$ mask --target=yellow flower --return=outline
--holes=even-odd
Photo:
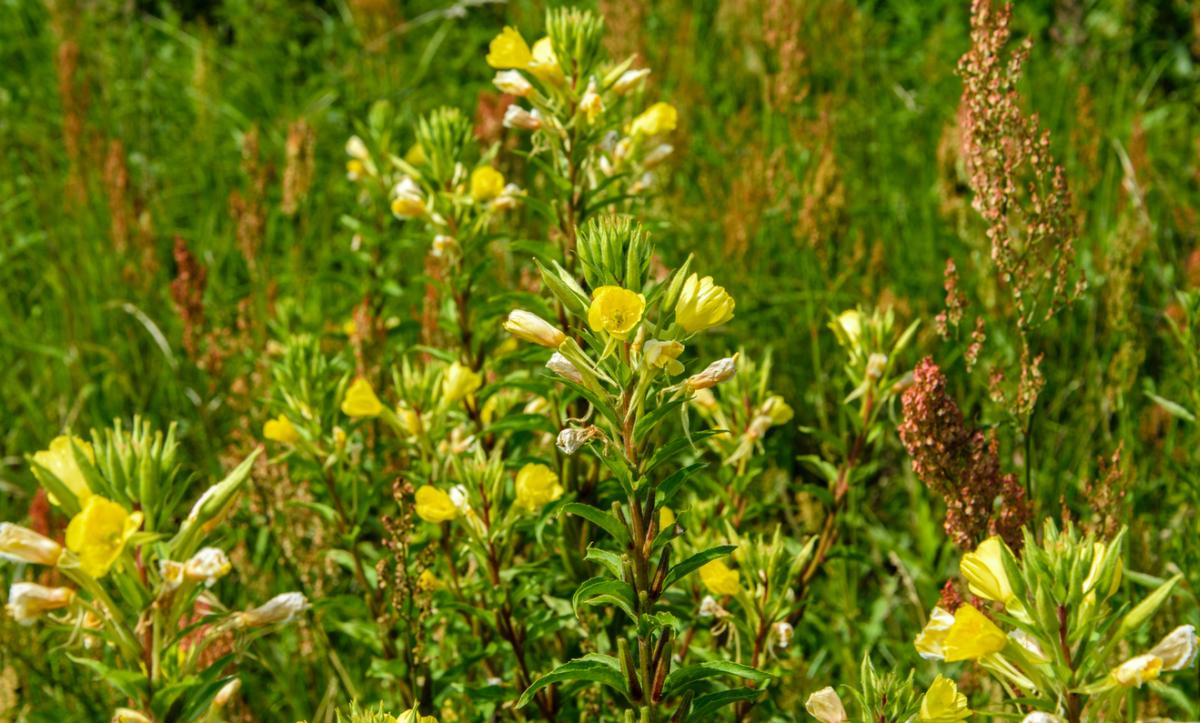
[[[430,569],[426,568],[419,574],[416,586],[419,591],[426,592],[431,592],[441,587],[441,583]]]
[[[831,687],[826,687],[811,694],[804,705],[807,712],[822,723],[846,723],[850,720],[846,712],[843,704],[835,690]]]
[[[960,693],[954,681],[938,675],[922,700],[918,717],[919,721],[935,723],[953,723],[964,720],[971,716],[972,712],[969,708],[966,696]]]
[[[470,179],[470,192],[473,199],[479,202],[487,201],[495,198],[501,194],[505,185],[505,177],[493,167],[484,165],[477,168],[472,172]]]
[[[971,593],[987,600],[998,602],[1008,606],[1015,601],[1011,585],[1003,563],[1004,541],[997,536],[992,536],[981,543],[974,552],[965,554],[960,562],[960,571],[967,582]]]
[[[931,613],[929,621],[914,641],[914,645],[921,657],[930,660],[941,660],[945,658],[944,645],[946,636],[954,622],[954,615],[937,605]]]
[[[458,516],[459,510],[454,504],[449,494],[430,485],[424,485],[416,491],[415,508],[418,515],[425,521],[436,524],[453,520]]]
[[[515,485],[517,504],[529,511],[535,511],[541,507],[560,498],[564,491],[559,481],[558,475],[550,468],[542,464],[526,464],[517,473]]]
[[[416,710],[409,710],[401,714],[397,720],[397,723],[438,723],[436,716],[426,716],[420,715]]]
[[[47,565],[56,565],[61,555],[63,549],[57,542],[30,529],[6,522],[0,522],[0,558],[11,561]]]
[[[404,160],[414,166],[419,166],[424,164],[427,159],[423,148],[420,144],[414,143],[405,154]]]
[[[591,303],[588,310],[588,323],[593,331],[604,331],[617,339],[624,340],[642,319],[646,303],[642,295],[617,286],[601,286],[593,291]]]
[[[862,316],[859,311],[852,309],[843,312],[837,317],[834,323],[836,325],[835,329],[840,329],[851,347],[857,346],[862,333]]]
[[[670,104],[663,102],[658,102],[651,106],[632,121],[629,128],[630,135],[637,136],[652,136],[671,132],[676,128],[677,118],[676,109]]]
[[[506,26],[490,43],[486,62],[492,67],[498,69],[525,68],[533,61],[533,57],[525,40],[516,29]]]
[[[1140,687],[1143,683],[1155,680],[1163,668],[1163,660],[1155,654],[1143,654],[1129,660],[1114,669],[1111,674],[1113,679],[1121,686],[1130,687]]]
[[[77,437],[58,436],[49,444],[49,449],[40,451],[34,454],[33,461],[55,475],[76,497],[82,506],[92,494],[82,471],[77,464],[73,453],[72,442],[79,447],[89,461],[94,462],[94,453],[91,444]],[[52,504],[59,505],[58,500],[51,494],[47,497]]]
[[[445,400],[449,403],[453,403],[468,397],[480,388],[482,384],[482,378],[480,374],[455,361],[447,370],[443,378],[442,389]]]
[[[66,532],[67,548],[78,555],[80,567],[85,573],[95,578],[103,577],[119,557],[126,543],[142,524],[143,516],[141,512],[130,513],[122,506],[98,495],[92,495],[81,511],[71,519]]]
[[[300,440],[300,435],[290,421],[285,415],[281,414],[277,418],[269,420],[264,424],[263,431],[263,437],[269,440],[291,445],[294,444]]]
[[[408,407],[402,406],[397,408],[397,416],[400,422],[401,427],[411,436],[419,436],[422,426],[420,414],[416,411]]]
[[[794,411],[780,395],[773,395],[764,403],[763,410],[763,414],[771,419],[772,425],[780,425],[785,424],[792,419],[794,415]]]
[[[699,570],[701,580],[708,590],[715,595],[736,595],[740,590],[740,579],[737,571],[731,569],[719,560],[713,560],[702,566]]]
[[[676,341],[668,341],[648,340],[643,346],[644,359],[650,367],[666,370],[669,375],[678,375],[685,370],[678,358],[684,349],[684,345]]]
[[[549,37],[543,37],[535,43],[532,49],[532,59],[525,68],[536,77],[546,83],[557,84],[563,80],[564,75],[554,51]]]
[[[371,385],[365,378],[359,377],[350,385],[345,394],[341,407],[341,411],[348,416],[355,418],[368,417],[376,417],[384,411],[383,405],[376,395]]]
[[[363,161],[358,159],[351,159],[346,162],[346,171],[347,179],[351,181],[356,181],[363,177],[365,173],[365,165]]]
[[[660,508],[659,513],[659,526],[660,530],[666,530],[672,527],[676,521],[676,516],[671,508],[665,506]]]
[[[566,335],[559,329],[537,315],[520,309],[510,312],[503,325],[504,329],[517,338],[549,348],[556,348],[566,339]]]
[[[605,109],[595,81],[594,78],[589,84],[587,89],[579,104],[579,111],[584,114],[589,123],[594,121],[597,116]]]
[[[725,289],[714,284],[712,277],[699,278],[697,274],[692,273],[685,282],[675,308],[676,321],[689,333],[693,333],[723,324],[733,317],[735,302]]]
[[[953,624],[949,628],[943,641],[944,659],[948,662],[977,659],[1001,651],[1006,645],[1008,638],[1001,629],[972,605],[964,604],[956,611]]]

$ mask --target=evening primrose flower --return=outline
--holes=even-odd
[[[690,334],[723,324],[733,317],[735,302],[723,287],[715,285],[711,276],[701,278],[694,272],[685,281],[675,308],[675,320]]]
[[[74,599],[75,593],[72,589],[64,587],[50,587],[28,582],[16,582],[11,585],[6,609],[15,621],[22,625],[32,625],[43,613],[69,606]]]
[[[972,712],[969,708],[966,696],[959,692],[957,686],[954,681],[939,674],[923,698],[917,720],[932,723],[953,723],[964,720],[971,716]]]
[[[493,80],[493,84],[503,93],[519,97],[526,97],[533,93],[533,87],[525,77],[519,72],[515,70],[502,70],[497,73]]]
[[[0,558],[14,562],[46,565],[53,566],[57,563],[62,553],[62,547],[53,540],[27,528],[6,522],[0,522]]]
[[[811,694],[804,705],[807,712],[822,723],[848,723],[850,719],[839,696],[833,688],[828,686]]]
[[[954,616],[954,622],[946,633],[942,645],[946,662],[953,662],[976,659],[999,652],[1004,649],[1008,639],[1002,630],[972,605],[964,604],[959,607]]]
[[[794,416],[794,411],[780,395],[773,395],[764,403],[762,411],[763,415],[770,418],[772,424],[777,426],[788,423]]]
[[[434,716],[429,716],[421,715],[414,708],[404,712],[396,719],[397,723],[438,723],[438,719]]]
[[[442,385],[442,389],[445,400],[450,404],[469,397],[482,386],[482,376],[459,362],[455,362],[446,370]]]
[[[415,498],[415,509],[419,517],[428,522],[436,524],[453,520],[459,515],[459,509],[454,503],[449,494],[431,485],[424,485],[417,490]]]
[[[643,344],[643,354],[647,365],[652,368],[663,369],[670,375],[680,375],[684,370],[683,364],[677,359],[684,350],[684,345],[676,341],[667,341],[649,340]]]
[[[404,160],[413,166],[420,166],[426,163],[427,159],[423,147],[418,143],[414,143],[406,152],[404,156]]]
[[[428,567],[419,574],[416,586],[419,592],[431,592],[441,587],[441,583],[433,572]]]
[[[163,586],[166,591],[172,591],[178,589],[184,581],[185,577],[185,564],[175,561],[167,559],[159,559],[158,564],[160,577],[162,580]]]
[[[645,68],[641,69],[633,69],[623,72],[614,83],[612,87],[613,92],[619,95],[623,95],[634,89],[634,87],[651,73],[650,69]]]
[[[353,418],[377,417],[384,411],[384,407],[375,393],[369,381],[359,376],[347,389],[341,405],[341,411],[346,415]]]
[[[1014,600],[1013,591],[1003,563],[1003,549],[1005,544],[999,536],[992,536],[982,542],[975,551],[964,555],[960,563],[960,571],[967,582],[971,593],[987,600],[999,602],[1008,607]]]
[[[853,309],[845,311],[838,315],[832,325],[839,329],[845,337],[851,347],[857,346],[862,333],[862,315],[858,310]]]
[[[563,81],[564,75],[549,37],[543,37],[536,42],[532,49],[532,57],[526,68],[533,75],[544,82],[554,84],[558,84]]]
[[[289,622],[309,607],[309,603],[303,594],[299,592],[288,592],[275,596],[262,605],[247,611],[237,613],[234,619],[235,626],[241,628],[256,627]]]
[[[664,506],[659,509],[659,526],[660,530],[666,530],[672,527],[676,521],[676,516],[673,510],[669,507]]]
[[[50,444],[48,449],[33,454],[33,461],[53,474],[75,495],[80,505],[83,505],[92,494],[83,472],[76,461],[71,443],[78,446],[88,460],[94,463],[94,452],[91,444],[80,438],[65,435],[56,437]],[[50,493],[49,501],[56,506],[61,503]],[[35,469],[35,476],[41,472]]]
[[[519,339],[549,348],[556,348],[566,339],[566,335],[559,329],[532,312],[518,309],[510,312],[503,325],[503,329]]]
[[[593,331],[607,333],[618,340],[625,340],[630,332],[641,322],[646,303],[644,296],[618,286],[601,286],[593,291],[591,303],[588,310],[588,324]]]
[[[184,566],[184,575],[187,580],[195,582],[203,582],[206,587],[212,587],[218,579],[229,573],[232,568],[230,561],[222,550],[212,547],[206,547],[197,552]]]
[[[736,595],[740,590],[740,579],[738,573],[719,560],[713,560],[702,566],[699,570],[701,580],[708,590],[715,595]]]
[[[470,179],[470,192],[473,199],[478,202],[493,200],[503,192],[505,185],[505,180],[503,175],[493,167],[486,165],[476,168],[472,173]]]
[[[596,84],[596,80],[592,79],[589,84],[585,93],[581,99],[578,107],[580,112],[584,115],[589,123],[594,121],[599,114],[604,111],[604,106]]]
[[[1198,646],[1197,637],[1194,626],[1190,625],[1184,625],[1176,628],[1151,649],[1150,654],[1157,656],[1163,661],[1163,670],[1170,671],[1177,671],[1189,666],[1196,659]]]
[[[664,102],[657,102],[633,119],[629,127],[629,133],[633,136],[652,136],[671,132],[676,128],[677,120],[677,110],[671,105]]]
[[[419,412],[407,406],[398,406],[396,412],[401,428],[408,434],[412,436],[419,436],[422,430],[422,424]]]
[[[117,560],[129,539],[142,524],[143,516],[141,512],[130,513],[121,505],[98,495],[92,495],[81,511],[72,518],[67,528],[66,539],[67,548],[78,555],[80,568],[92,578],[102,578]]]
[[[532,513],[547,504],[560,498],[564,491],[557,474],[544,464],[531,463],[523,466],[517,474],[515,485],[517,504]]]
[[[488,65],[497,69],[524,69],[533,61],[533,56],[525,40],[515,28],[507,26],[489,43],[489,52],[485,59]]]
[[[417,218],[425,215],[426,209],[422,192],[418,184],[411,177],[405,176],[393,187],[390,208],[395,216],[402,219]]]
[[[286,415],[280,414],[277,418],[269,420],[264,424],[263,431],[263,435],[265,439],[285,444],[293,445],[300,440],[300,436],[298,432]]]
[[[944,647],[945,638],[955,619],[953,614],[939,606],[935,606],[925,627],[918,635],[914,641],[914,646],[922,658],[929,660],[943,660],[945,656]]]
[[[1112,671],[1111,676],[1119,685],[1127,687],[1140,687],[1143,683],[1155,680],[1163,669],[1164,665],[1163,659],[1153,654],[1144,654],[1135,657],[1123,663]]]

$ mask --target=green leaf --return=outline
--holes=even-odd
[[[574,502],[563,506],[562,512],[580,517],[598,526],[606,531],[624,547],[628,546],[629,542],[628,533],[623,524],[610,513],[583,503]]]
[[[664,685],[664,696],[669,697],[680,693],[695,683],[715,676],[728,675],[759,683],[770,680],[772,676],[767,673],[748,666],[730,661],[714,660],[678,668],[669,674]]]
[[[737,545],[723,545],[710,548],[694,555],[673,566],[668,572],[664,581],[663,590],[667,589],[674,583],[713,560],[730,554],[737,549]]]
[[[677,410],[687,400],[682,396],[669,400],[643,416],[636,423],[634,429],[634,441],[640,443],[648,433],[657,427],[659,423],[669,415]]]
[[[607,569],[617,580],[624,580],[623,562],[619,554],[590,545],[583,559],[598,563]]]
[[[708,465],[704,462],[698,462],[678,469],[661,482],[657,487],[660,501],[664,504],[668,502],[678,490],[692,475],[696,471]]]
[[[540,431],[554,436],[559,431],[548,417],[543,414],[526,414],[522,413],[509,415],[486,427],[483,433],[487,434],[503,432],[526,431]]]
[[[735,688],[713,692],[699,697],[694,700],[692,711],[687,721],[707,722],[713,720],[713,714],[720,709],[728,705],[739,702],[754,700],[762,695],[762,691],[754,688]]]
[[[1166,581],[1136,606],[1122,619],[1118,633],[1116,637],[1118,639],[1136,629],[1153,615],[1166,600],[1175,586],[1182,578],[1182,573]]]
[[[578,608],[582,603],[590,606],[608,604],[614,605],[624,611],[632,621],[637,621],[637,616],[634,610],[634,602],[630,585],[622,581],[604,577],[595,577],[586,581],[579,586],[572,598],[572,607],[579,618]]]
[[[626,682],[620,670],[619,662],[611,656],[592,654],[587,656],[567,662],[532,683],[522,695],[517,704],[518,707],[524,707],[530,703],[537,692],[547,686],[562,682],[575,681],[585,681],[603,684],[627,696]]]
[[[648,475],[657,467],[683,451],[690,449],[707,439],[724,433],[726,430],[715,429],[698,432],[692,435],[691,440],[685,437],[676,439],[658,448],[645,467],[643,474]]]
[[[1196,416],[1190,411],[1181,405],[1177,403],[1147,391],[1145,394],[1171,415],[1185,420],[1189,422],[1196,423]]]
[[[135,700],[140,700],[146,692],[147,678],[144,674],[115,669],[90,658],[78,657],[69,653],[67,655],[72,661],[90,669],[102,679],[124,695]]]

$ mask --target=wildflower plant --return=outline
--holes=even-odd
[[[75,436],[60,436],[27,461],[55,507],[68,517],[64,545],[31,529],[0,522],[0,557],[18,564],[18,574],[9,591],[7,611],[18,623],[53,625],[69,658],[112,687],[127,702],[114,719],[171,721],[196,720],[221,708],[236,694],[240,683],[234,667],[249,642],[276,625],[293,619],[309,607],[304,596],[289,592],[243,612],[226,608],[214,586],[234,570],[225,550],[213,544],[222,538],[222,526],[247,482],[256,452],[192,501],[190,476],[185,473],[174,425],[165,433],[136,418],[129,428],[117,421],[112,427],[92,433],[90,442]]]

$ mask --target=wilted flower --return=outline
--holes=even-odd
[[[781,648],[787,648],[791,644],[794,634],[794,629],[792,625],[785,621],[778,621],[772,625],[771,630],[775,645]]]
[[[943,660],[945,656],[944,643],[947,634],[955,619],[953,614],[937,605],[931,613],[929,620],[923,630],[919,633],[914,642],[914,646],[922,658],[929,660]]]
[[[529,111],[514,104],[507,106],[502,123],[504,127],[535,131],[542,127],[542,119],[540,114],[537,110]]]
[[[645,299],[641,294],[616,286],[601,286],[593,291],[591,303],[588,310],[588,324],[593,331],[607,333],[617,339],[624,340],[628,335],[640,322],[645,309]]]
[[[470,179],[470,192],[473,199],[478,202],[489,201],[500,195],[505,188],[505,180],[503,175],[493,167],[485,165],[477,168],[472,172]]]
[[[172,591],[180,587],[185,579],[185,567],[184,563],[167,559],[160,559],[158,562],[159,572],[165,591]]]
[[[549,348],[556,348],[566,339],[566,335],[559,329],[535,314],[522,310],[515,310],[510,312],[503,325],[504,329],[517,338]]]
[[[594,79],[590,81],[586,91],[581,99],[578,107],[580,112],[587,118],[588,122],[593,122],[598,115],[605,109],[595,81]]]
[[[560,498],[564,491],[557,474],[547,466],[542,464],[531,463],[523,466],[516,475],[515,489],[517,504],[530,512],[537,510],[543,506]]]
[[[850,719],[839,696],[833,688],[828,686],[811,694],[805,704],[805,708],[809,714],[823,723],[848,723]]]
[[[446,402],[453,403],[473,395],[482,385],[482,376],[459,362],[455,362],[446,370],[442,383],[442,390]]]
[[[263,430],[263,435],[265,439],[291,445],[301,440],[299,434],[286,415],[280,414],[277,418],[268,420],[264,425]]]
[[[643,345],[643,356],[647,365],[653,368],[666,370],[669,375],[680,375],[684,370],[683,364],[677,359],[684,350],[684,345],[676,341],[661,341],[652,339],[647,341]]]
[[[370,155],[367,147],[364,141],[358,135],[353,135],[346,141],[345,150],[346,154],[353,159],[364,160],[368,159]]]
[[[730,568],[719,560],[713,560],[699,568],[699,574],[703,583],[709,591],[715,595],[736,595],[740,590],[740,579],[737,571]]]
[[[222,550],[212,547],[206,547],[197,552],[186,564],[184,568],[185,577],[190,581],[197,582],[203,581],[207,587],[211,587],[220,578],[227,574],[232,568],[231,564],[226,555]]]
[[[628,70],[621,74],[612,86],[612,90],[619,95],[626,94],[636,86],[641,81],[651,73],[650,69],[642,68],[644,69],[634,69]]]
[[[259,627],[273,624],[290,622],[297,615],[308,609],[309,603],[303,594],[299,592],[288,592],[275,596],[261,606],[237,614],[235,621],[236,627]]]
[[[515,70],[502,70],[496,74],[493,80],[493,84],[502,92],[511,95],[521,97],[525,97],[529,95],[533,92],[533,87],[525,77],[519,72]]]
[[[358,377],[347,390],[341,405],[341,411],[348,416],[353,418],[376,417],[384,411],[384,407],[375,393],[370,383],[364,377]]]
[[[674,147],[670,144],[663,143],[657,145],[644,155],[642,163],[645,168],[652,168],[668,158],[674,152]]]
[[[578,384],[583,383],[583,378],[574,364],[559,352],[554,352],[546,365],[548,369],[562,377]]]
[[[954,616],[954,622],[949,628],[943,641],[944,659],[948,662],[976,659],[999,652],[1006,646],[1008,639],[1002,630],[972,605],[964,604],[958,608]]]
[[[6,608],[15,621],[23,625],[31,625],[42,613],[66,607],[74,600],[75,593],[72,589],[63,587],[50,587],[28,582],[16,582],[10,587],[9,598]]]
[[[532,54],[526,42],[519,32],[514,28],[506,26],[489,44],[489,52],[485,60],[491,67],[499,69],[524,69],[534,60]]]
[[[513,183],[507,183],[501,194],[494,199],[492,205],[493,209],[500,211],[506,211],[515,208],[519,205],[524,194],[524,192],[520,187]]]
[[[128,708],[121,707],[115,710],[110,723],[154,723],[150,718],[138,711]]]
[[[33,454],[33,461],[57,477],[75,496],[82,506],[93,493],[75,459],[72,443],[78,446],[88,460],[94,462],[94,453],[91,444],[77,437],[65,436],[57,436],[50,444],[48,449]],[[52,504],[58,505],[59,501],[50,493],[48,497]],[[40,470],[34,469],[35,475],[41,475]]]
[[[1112,677],[1119,685],[1129,687],[1140,687],[1143,683],[1155,680],[1163,669],[1164,663],[1163,659],[1153,654],[1143,654],[1126,661],[1112,671]]]
[[[217,693],[213,700],[213,708],[219,709],[226,706],[240,690],[241,686],[241,682],[239,678],[234,678],[223,686]]]
[[[1183,625],[1176,628],[1151,649],[1149,653],[1162,659],[1163,671],[1177,671],[1189,666],[1197,657],[1197,636],[1193,625]]]
[[[711,363],[701,372],[693,375],[688,378],[685,384],[688,389],[694,391],[709,389],[731,378],[736,372],[736,354],[735,357],[722,358]]]
[[[450,256],[459,252],[459,246],[457,240],[452,236],[441,234],[436,234],[432,246],[432,253],[434,257],[441,258]]]
[[[705,595],[702,600],[698,611],[698,615],[703,618],[715,618],[719,620],[728,617],[730,614],[726,609],[722,607],[712,595]]]
[[[572,455],[586,443],[601,436],[600,430],[593,426],[582,428],[568,428],[561,430],[557,437],[556,444],[561,451],[568,456]]]
[[[675,320],[690,334],[723,324],[733,317],[735,302],[723,287],[715,285],[711,276],[701,278],[693,272],[685,281],[675,308]]]
[[[119,557],[127,541],[141,525],[144,515],[140,512],[129,513],[122,505],[94,494],[81,511],[71,519],[66,532],[66,547],[78,556],[80,568],[87,574],[95,578],[103,577]]]
[[[959,692],[955,682],[939,674],[923,698],[918,716],[918,721],[933,723],[953,723],[969,718],[972,712],[969,708],[966,696]]]
[[[15,562],[31,563],[51,566],[57,564],[62,552],[62,547],[53,540],[27,528],[6,522],[0,522],[0,558]]]
[[[1009,637],[1012,641],[1025,650],[1030,659],[1038,663],[1044,663],[1049,661],[1039,641],[1027,632],[1020,629],[1015,629],[1009,632]]]
[[[677,112],[673,106],[664,102],[659,102],[654,104],[640,114],[630,123],[629,134],[635,136],[650,136],[668,133],[675,129],[677,121]]]
[[[1032,712],[1022,719],[1022,723],[1064,723],[1060,717],[1050,714],[1042,712]]]
[[[431,485],[424,485],[417,490],[415,498],[415,508],[418,516],[427,522],[436,524],[453,520],[459,515],[459,509],[454,503],[449,494]]]
[[[887,355],[878,352],[870,354],[868,358],[866,369],[866,375],[869,379],[878,381],[882,376],[886,368],[888,359]]]
[[[419,186],[411,177],[404,176],[392,190],[392,199],[390,207],[393,214],[402,219],[422,217],[426,212],[423,195]]]

